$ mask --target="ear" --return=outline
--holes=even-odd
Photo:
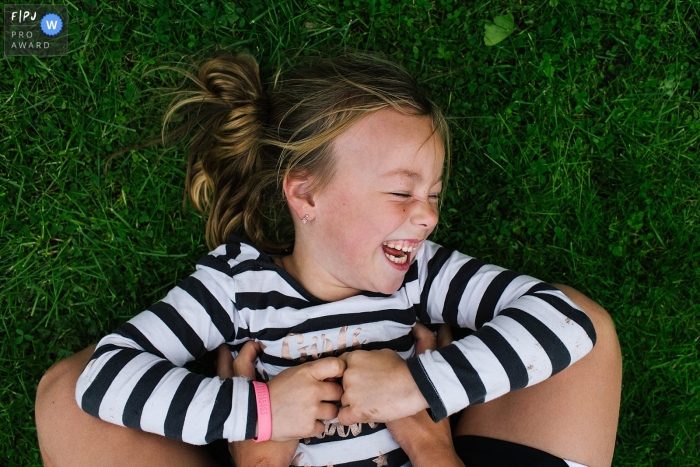
[[[308,220],[313,220],[315,217],[315,203],[314,194],[312,190],[314,178],[307,173],[291,172],[283,179],[283,188],[289,207],[299,220],[303,219],[308,214]]]

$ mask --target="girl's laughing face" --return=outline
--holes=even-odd
[[[351,296],[363,290],[391,294],[401,286],[405,275],[419,248],[436,226],[438,219],[437,201],[442,185],[444,150],[440,135],[433,127],[429,118],[404,115],[392,109],[384,109],[367,115],[335,139],[333,146],[336,170],[330,182],[314,196],[313,221],[297,230],[297,240],[306,243],[305,254],[314,256],[304,263],[320,268],[313,275],[328,286],[345,289],[340,295]]]

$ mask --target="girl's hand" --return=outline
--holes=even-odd
[[[331,420],[338,416],[338,408],[334,402],[342,400],[343,388],[339,383],[324,380],[342,377],[346,366],[344,361],[333,357],[327,357],[314,361],[305,363],[283,371],[271,380],[268,384],[271,402],[272,420],[272,439],[282,441],[319,436],[325,429],[325,425],[319,420]]]
[[[338,358],[328,357],[322,359],[306,363],[283,371],[268,383],[272,413],[272,440],[279,441],[297,440],[318,435],[324,431],[325,425],[319,420],[331,420],[339,414],[335,401],[340,401],[343,390],[339,383],[324,380],[342,377],[346,363]],[[245,344],[239,356],[233,363],[233,369],[241,375],[254,375],[254,360],[261,349],[258,343],[252,342]],[[231,364],[230,352],[222,346],[219,350],[219,358],[217,362],[220,377],[229,374],[233,375],[233,371],[228,370]]]
[[[243,466],[264,465],[270,467],[286,467],[290,465],[298,445],[298,440],[293,440],[281,442],[277,441],[271,441],[257,443],[251,440],[229,443],[229,450],[237,466]],[[219,347],[219,355],[217,361],[217,370],[220,377],[244,376],[250,379],[255,379],[254,361],[261,350],[259,343],[250,340],[244,345],[236,359],[233,361],[229,348],[225,344]]]
[[[344,373],[342,382],[344,392],[341,399],[342,407],[338,415],[340,423],[347,426],[356,423],[379,422],[388,422],[409,416],[429,407],[413,378],[405,361],[393,350],[384,349],[371,351],[356,350],[342,354],[339,358],[346,363],[347,367]]]
[[[452,440],[449,418],[437,423],[433,421],[424,409],[414,415],[385,424],[393,437],[409,457],[413,466],[418,467],[438,465],[453,467],[465,467],[455,453]],[[424,325],[417,323],[413,329],[413,335],[416,340],[416,354],[422,354],[428,349],[433,350],[451,343],[451,333],[448,325],[442,325],[437,336]]]
[[[393,350],[384,349],[371,351],[356,350],[342,354],[339,358],[345,362],[347,367],[343,375],[343,394],[341,399],[342,407],[338,415],[340,423],[347,426],[356,423],[379,422],[389,422],[413,415],[429,406],[414,380],[405,361]]]

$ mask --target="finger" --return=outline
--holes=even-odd
[[[413,336],[416,341],[415,346],[415,351],[416,355],[423,354],[427,350],[435,350],[437,345],[437,338],[431,330],[421,323],[417,322],[413,328],[412,331]]]
[[[360,416],[356,412],[353,407],[344,407],[339,410],[338,416],[339,422],[343,425],[348,426],[357,423],[369,421],[370,420],[362,420]]]
[[[309,371],[312,377],[319,381],[323,381],[327,378],[334,378],[341,377],[346,367],[346,363],[343,359],[331,357],[317,360],[309,364]]]
[[[255,370],[254,363],[258,354],[261,350],[260,344],[254,341],[248,341],[241,349],[233,364],[233,369],[235,376],[244,376],[250,379],[255,379]]]
[[[332,420],[338,416],[339,409],[335,404],[329,403],[321,403],[318,408],[316,414],[316,418],[320,420]]]
[[[325,430],[325,424],[318,420],[315,423],[315,429],[314,433],[312,433],[310,437],[313,437],[321,435]]]
[[[221,344],[217,349],[217,358],[216,362],[217,374],[220,379],[225,379],[230,378],[234,376],[233,367],[233,357],[230,350],[228,344]]]
[[[326,401],[340,401],[344,391],[342,387],[339,383],[331,382],[322,382],[323,385],[321,389],[321,400]]]
[[[242,357],[247,361],[253,363],[262,349],[260,343],[255,341],[247,341],[241,349],[239,353],[237,359]]]
[[[451,344],[454,340],[452,332],[450,326],[446,324],[441,324],[438,330],[437,339],[437,348],[441,348]]]

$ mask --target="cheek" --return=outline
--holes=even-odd
[[[351,193],[344,194],[345,193],[336,194],[328,204],[328,210],[330,215],[335,217],[356,215],[363,210],[360,201],[360,200]]]
[[[334,251],[354,263],[367,256],[368,252],[377,248],[383,239],[390,233],[391,229],[393,214],[382,208],[376,198],[358,196],[350,190],[344,190],[344,194],[333,193],[332,201],[325,204],[323,214],[326,218],[324,233],[327,242],[333,246]]]
[[[343,256],[352,255],[362,243],[362,239],[358,237],[362,234],[363,212],[363,207],[351,193],[330,193],[319,214],[322,218],[323,228],[321,242],[333,249],[333,254]]]

